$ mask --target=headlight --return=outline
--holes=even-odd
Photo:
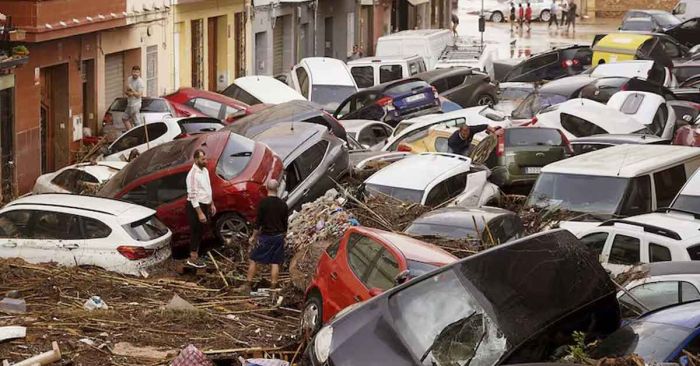
[[[329,356],[332,339],[333,330],[331,326],[325,326],[317,333],[314,342],[314,349],[316,358],[319,362],[324,363],[328,360]]]

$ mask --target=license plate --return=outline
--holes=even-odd
[[[525,170],[525,174],[537,174],[541,173],[541,167],[526,167]]]
[[[417,94],[412,96],[404,98],[404,100],[408,103],[410,103],[421,100],[425,98],[425,95],[423,94]]]

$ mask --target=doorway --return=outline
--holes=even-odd
[[[68,64],[53,66],[40,69],[41,99],[41,140],[42,174],[54,171],[58,168],[68,164],[70,148],[69,143],[69,130],[73,127],[69,120]]]
[[[333,57],[333,17],[326,17],[324,21],[324,31],[325,35],[324,50],[324,57]]]
[[[0,148],[1,156],[0,161],[2,165],[1,175],[2,179],[1,183],[2,201],[7,202],[15,197],[14,185],[14,170],[15,166],[14,159],[14,87],[10,87],[0,91]]]
[[[95,85],[94,60],[84,60],[81,64],[82,94],[83,108],[82,113],[84,121],[84,126],[89,128],[93,136],[98,135],[98,128],[96,112],[96,105],[95,94],[96,96]]]
[[[255,71],[257,75],[262,75],[267,74],[267,70],[266,63],[268,62],[267,57],[267,32],[259,32],[255,34]]]
[[[203,24],[203,19],[191,20],[191,41],[192,45],[191,54],[191,81],[192,87],[202,89],[204,88],[204,52],[203,31],[204,33]]]

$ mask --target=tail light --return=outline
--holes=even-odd
[[[113,117],[111,113],[110,112],[106,112],[104,117],[103,120],[103,126],[108,125],[113,123]]]
[[[180,139],[189,137],[191,136],[187,133],[184,132],[174,137],[174,139]]]
[[[155,253],[155,250],[137,246],[120,246],[116,249],[121,255],[130,260],[138,260],[150,257]]]
[[[393,102],[393,98],[386,96],[377,100],[376,103],[378,105],[381,107],[385,107],[391,105]]]
[[[403,144],[399,144],[397,148],[397,151],[402,152],[411,152],[412,150],[412,148],[408,145],[401,143]]]
[[[562,64],[562,68],[567,68],[580,65],[580,61],[576,59],[572,59],[574,60],[566,60],[562,61],[561,66]]]
[[[496,157],[500,157],[504,156],[505,152],[505,133],[501,133],[497,135],[497,144]]]
[[[526,126],[533,126],[538,123],[538,119],[536,116],[532,118],[531,121],[523,125]]]
[[[562,140],[562,144],[566,149],[568,154],[573,155],[574,153],[572,146],[570,142],[564,133],[560,130],[559,130]]]

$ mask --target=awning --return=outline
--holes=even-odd
[[[294,3],[304,3],[312,1],[313,0],[253,0],[253,6],[264,6],[273,4]]]
[[[430,1],[428,0],[407,0],[411,5],[416,6],[427,3]]]

